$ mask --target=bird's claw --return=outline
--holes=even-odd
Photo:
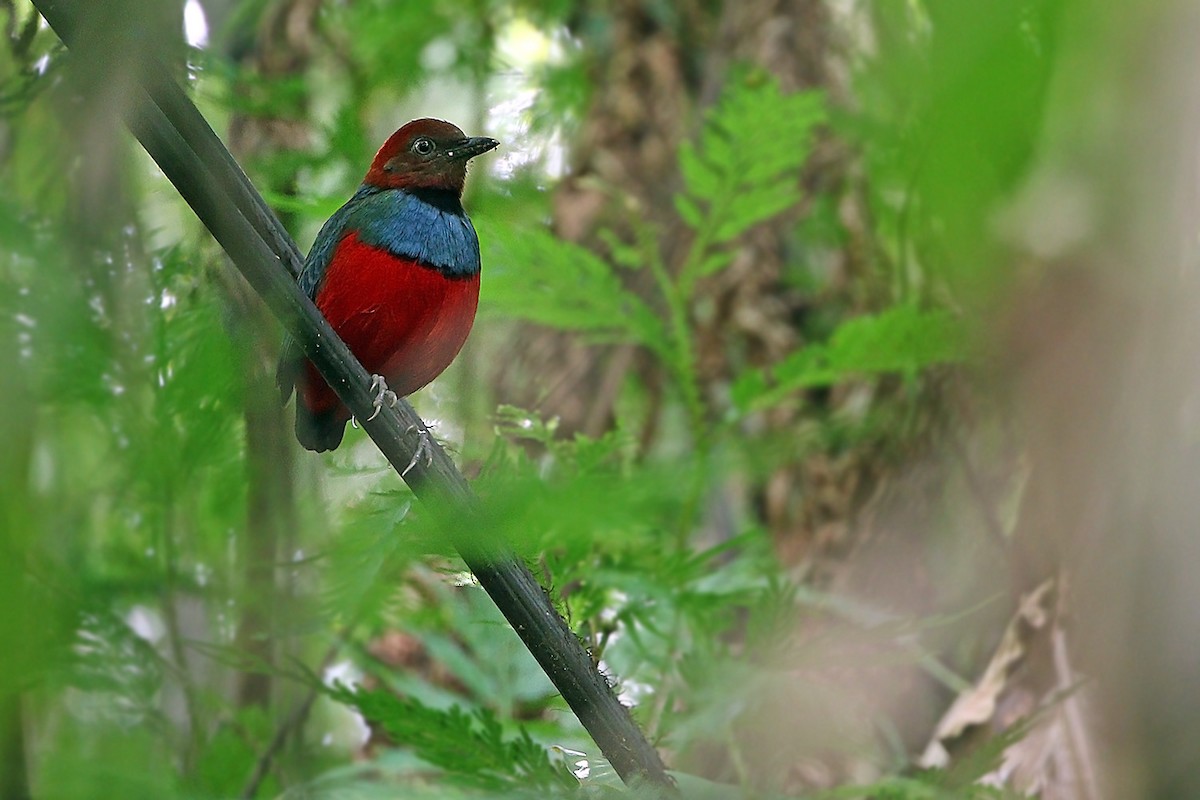
[[[370,391],[374,393],[373,404],[374,411],[367,421],[374,420],[381,411],[384,404],[387,404],[390,408],[395,408],[399,401],[398,396],[392,391],[388,389],[387,384],[383,376],[377,374],[372,376]]]
[[[418,442],[412,458],[407,466],[400,474],[403,479],[419,462],[423,460],[426,467],[432,466],[433,457],[433,449],[429,431],[420,425],[411,425],[405,433],[411,433],[415,431],[418,433]]]
[[[405,477],[417,464],[423,461],[426,467],[432,465],[433,455],[432,441],[428,429],[421,425],[410,425],[406,433],[417,432],[418,436],[417,446],[409,463],[401,473],[401,477]],[[369,392],[373,393],[373,405],[374,411],[367,421],[375,420],[385,404],[394,409],[400,400],[395,393],[388,389],[386,381],[383,376],[377,374],[372,376]]]

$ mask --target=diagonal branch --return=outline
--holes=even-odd
[[[628,782],[639,778],[666,788],[673,785],[656,750],[649,744],[577,638],[554,609],[544,591],[517,555],[486,529],[480,503],[463,476],[436,443],[431,462],[420,461],[404,474],[416,450],[421,421],[407,402],[373,415],[370,376],[294,282],[299,256],[296,246],[202,116],[161,65],[144,63],[139,74],[141,86],[125,117],[131,130],[249,282],[291,332],[315,366],[423,503],[440,515],[452,543],[620,776]],[[104,17],[106,4],[64,0],[34,0],[34,4],[67,46],[88,45],[88,37],[101,34],[105,23],[120,24]]]

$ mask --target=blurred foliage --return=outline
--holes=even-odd
[[[753,371],[741,376],[732,388],[733,402],[742,410],[766,406],[799,389],[834,385],[851,377],[883,373],[896,373],[912,377],[934,365],[962,362],[968,354],[961,325],[945,311],[924,311],[905,305],[898,305],[877,315],[855,317],[840,325],[825,343],[812,344],[765,371]]]
[[[680,167],[687,192],[676,196],[676,207],[685,223],[697,232],[695,251],[681,277],[688,284],[727,265],[728,259],[705,252],[711,244],[729,243],[750,228],[800,203],[802,196],[796,177],[811,152],[813,129],[825,119],[820,96],[811,92],[783,95],[768,78],[757,77],[735,82],[710,115],[697,143],[685,142],[680,151]]]
[[[585,2],[324,3],[286,46],[306,53],[291,75],[262,75],[253,57],[277,3],[200,3],[211,38],[179,73],[218,131],[245,119],[302,123],[304,144],[254,152],[246,167],[305,244],[354,187],[376,144],[404,119],[428,112],[517,133],[515,166],[474,174],[469,202],[482,240],[486,276],[480,328],[485,356],[504,357],[496,341],[519,319],[647,353],[670,391],[655,439],[643,441],[649,389],[630,379],[613,428],[600,436],[561,437],[553,420],[487,396],[490,424],[479,426],[441,390],[462,378],[454,370],[416,400],[470,469],[493,530],[516,544],[650,736],[679,762],[735,787],[680,773],[687,797],[730,798],[796,791],[786,728],[750,753],[744,743],[763,719],[787,714],[797,680],[786,664],[820,657],[792,635],[807,618],[841,617],[872,644],[917,636],[877,609],[851,614],[851,603],[782,565],[760,509],[730,502],[729,485],[761,481],[780,465],[858,437],[905,442],[908,395],[858,417],[823,412],[813,398],[833,388],[919,386],[932,370],[979,361],[968,319],[1003,283],[990,214],[1025,176],[1036,146],[1066,0],[976,4],[947,0],[886,0],[861,11],[875,43],[853,56],[851,104],[818,90],[788,91],[756,65],[729,66],[717,100],[700,111],[679,151],[674,210],[685,253],[672,261],[667,236],[622,197],[633,235],[600,230],[600,248],[563,240],[547,224],[557,175],[548,167],[556,136],[571,133],[594,93],[583,40],[607,36],[609,5]],[[269,586],[249,579],[247,404],[256,352],[230,295],[230,269],[171,188],[127,137],[100,147],[64,74],[70,59],[25,1],[0,5],[6,35],[0,58],[0,310],[0,382],[8,453],[0,457],[0,636],[16,646],[0,666],[1,727],[20,729],[33,797],[373,797],[628,796],[609,767],[404,486],[357,432],[329,458],[301,454],[295,474],[297,525],[266,569]],[[718,393],[701,387],[694,320],[708,284],[730,266],[746,235],[781,219],[796,229],[783,280],[817,304],[825,285],[810,255],[850,240],[836,188],[803,179],[822,140],[852,149],[868,215],[869,261],[853,290],[867,302],[841,301],[795,323],[804,345],[776,363],[747,367]],[[888,739],[889,720],[871,720],[875,740],[855,754],[880,780],[836,789],[817,797],[977,798],[1009,796],[973,783],[995,765],[991,757],[962,772],[916,770]],[[288,654],[268,661],[238,638],[250,613],[276,607],[267,636]],[[786,432],[762,429],[766,414],[795,407],[814,411]],[[245,675],[266,675],[272,687],[264,702],[247,702],[235,687]],[[101,210],[121,223],[99,236],[82,235]],[[648,3],[652,16],[680,26],[669,3]],[[520,48],[549,54],[511,63]],[[901,657],[928,663],[921,645]]]
[[[654,353],[661,360],[688,412],[694,442],[707,446],[709,421],[714,416],[701,400],[689,317],[699,280],[726,268],[733,258],[727,247],[742,233],[797,205],[802,197],[797,177],[810,154],[814,129],[824,120],[823,101],[817,92],[783,95],[771,79],[753,74],[733,77],[726,94],[710,114],[696,142],[685,142],[678,157],[685,190],[674,197],[679,219],[696,233],[683,263],[676,268],[658,246],[661,232],[635,218],[637,241],[625,244],[609,229],[600,232],[611,252],[611,261],[535,227],[493,223],[489,216],[481,220],[491,270],[485,300],[501,314],[591,334],[602,341],[631,341]],[[618,270],[651,271],[658,292],[657,303],[649,304],[624,284]],[[533,292],[545,302],[529,302]],[[666,310],[656,314],[654,305]]]
[[[451,781],[457,780],[476,787],[491,790],[520,787],[538,792],[578,785],[574,777],[551,762],[546,748],[534,741],[526,730],[510,740],[505,738],[502,724],[490,709],[479,709],[469,715],[456,705],[442,712],[429,708],[418,701],[385,691],[351,690],[340,688],[332,694],[335,699],[359,710],[368,721],[381,725],[389,736],[412,747],[417,756],[432,765],[442,768]]]

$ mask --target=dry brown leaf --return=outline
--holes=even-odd
[[[995,715],[999,698],[1008,686],[1008,678],[1014,665],[1025,655],[1028,630],[1043,628],[1050,616],[1045,604],[1054,586],[1054,580],[1048,580],[1023,597],[1016,612],[1010,621],[986,669],[974,686],[959,695],[938,723],[932,738],[917,763],[926,768],[939,768],[947,766],[950,759],[947,743],[958,738],[971,727],[988,723]]]

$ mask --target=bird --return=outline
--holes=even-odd
[[[499,146],[497,139],[466,136],[458,126],[440,119],[422,118],[404,124],[379,148],[359,188],[322,226],[307,256],[297,282],[370,374],[376,412],[427,385],[450,365],[468,338],[478,306],[481,264],[478,236],[461,203],[468,161]],[[288,336],[283,345],[275,378],[284,404],[296,393],[295,435],[303,448],[320,453],[338,448],[352,414],[306,358],[295,340]]]

